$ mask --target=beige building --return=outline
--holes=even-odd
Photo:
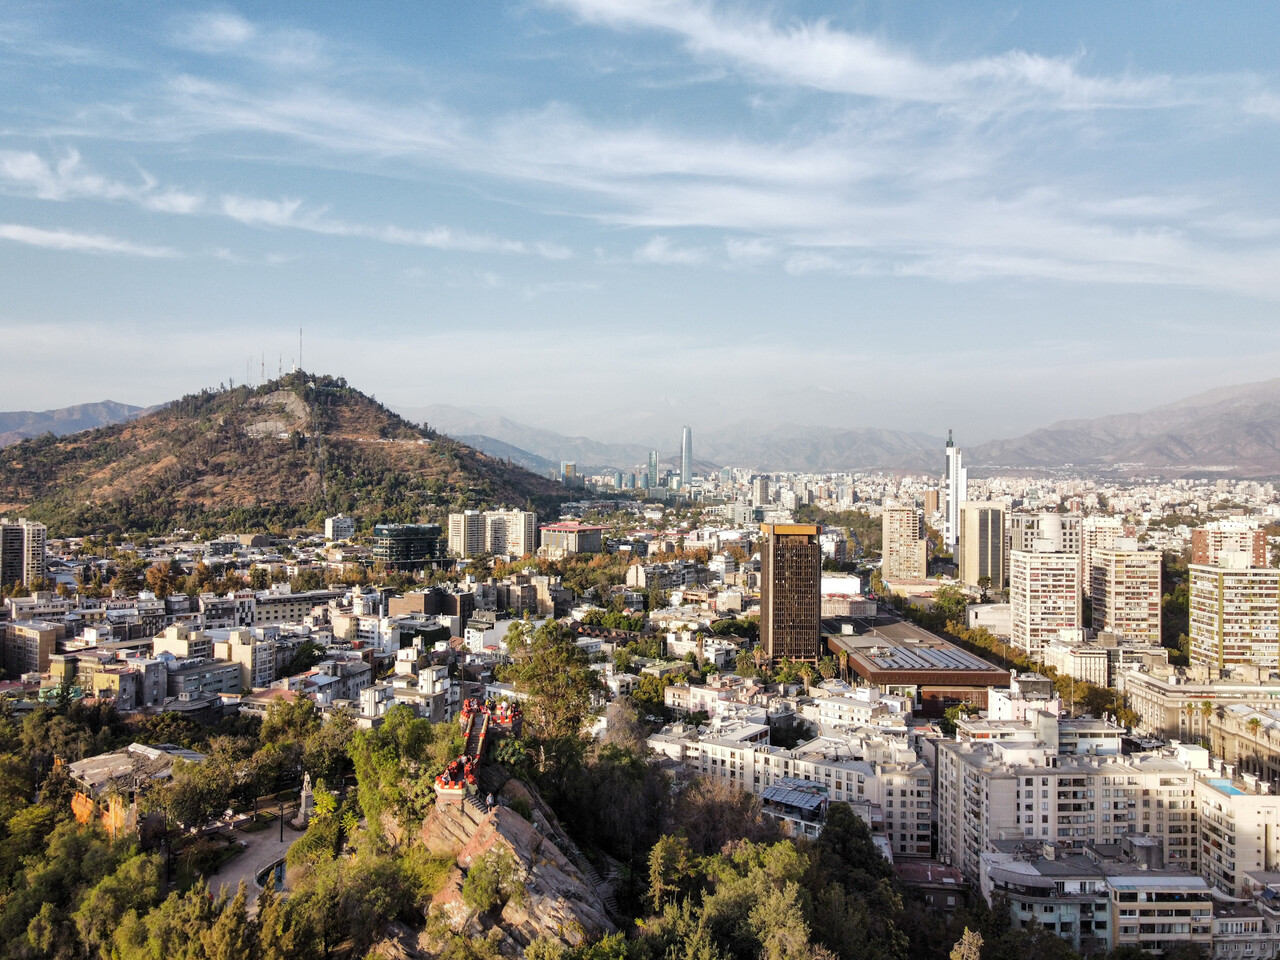
[[[521,557],[535,553],[538,545],[537,540],[538,532],[536,512],[511,509],[487,511],[484,515],[484,536],[487,552],[494,555]]]
[[[924,521],[922,513],[913,506],[901,506],[885,505],[882,515],[882,553],[881,578],[887,581],[900,580],[922,580],[927,578],[928,543],[924,538]]]
[[[194,658],[213,658],[213,639],[200,630],[194,630],[184,624],[175,624],[167,628],[153,640],[153,655],[168,653],[180,660]]]
[[[39,620],[26,620],[10,622],[1,639],[5,677],[16,679],[27,673],[44,672],[49,669],[51,657],[55,650],[57,641],[65,638],[65,627],[61,623]]]
[[[458,513],[450,513],[448,519],[448,547],[451,554],[464,558],[474,557],[485,552],[484,531],[484,516],[477,510],[466,510]]]
[[[1238,566],[1190,565],[1190,655],[1193,662],[1208,665],[1213,679],[1214,672],[1236,664],[1249,664],[1273,669],[1280,665],[1280,569],[1246,567],[1244,555],[1236,554],[1224,561],[1234,560]]]
[[[1082,587],[1086,596],[1092,596],[1093,580],[1094,558],[1097,551],[1115,549],[1117,540],[1127,536],[1123,518],[1109,515],[1095,515],[1081,519],[1081,530]]]
[[[237,664],[240,668],[241,678],[241,691],[245,693],[269,686],[275,679],[275,642],[255,637],[250,630],[233,629],[227,632],[227,640],[213,642],[213,652],[216,659]]]
[[[1126,639],[1156,645],[1161,642],[1161,582],[1162,554],[1158,552],[1099,548],[1092,552],[1092,625],[1095,630],[1111,632]]]
[[[1139,716],[1134,728],[1139,734],[1189,742],[1211,742],[1219,708],[1234,704],[1243,704],[1263,710],[1280,706],[1280,681],[1260,676],[1257,668],[1237,668],[1228,676],[1220,676],[1210,681],[1207,668],[1193,666],[1190,670],[1180,671],[1172,668],[1144,670],[1130,669],[1119,673],[1117,684],[1124,694],[1126,705]]]
[[[960,514],[957,551],[958,572],[960,581],[977,588],[984,577],[989,578],[988,588],[996,593],[1002,590],[1007,579],[1005,565],[1005,511],[999,503],[967,501],[960,506]]]
[[[1011,643],[1038,661],[1046,644],[1060,637],[1063,630],[1074,631],[1081,627],[1081,603],[1079,558],[1077,554],[1062,552],[1037,552],[1014,550],[1010,556]]]

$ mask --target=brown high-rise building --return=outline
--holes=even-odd
[[[1266,551],[1267,542],[1265,530],[1236,522],[1218,522],[1191,530],[1192,564],[1219,564],[1224,554],[1233,553],[1242,553],[1249,555],[1249,567],[1264,567],[1268,566]]]
[[[766,655],[775,661],[784,657],[814,663],[822,657],[820,624],[821,556],[820,541],[821,527],[816,525],[762,524],[760,528],[765,537],[762,545],[760,642]]]

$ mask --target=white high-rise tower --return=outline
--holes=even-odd
[[[967,486],[967,470],[963,467],[961,452],[954,444],[950,429],[946,446],[946,461],[944,483],[944,521],[943,538],[945,546],[954,558],[959,537],[961,505],[968,499]]]
[[[682,444],[681,467],[681,490],[687,490],[690,486],[693,473],[693,455],[691,429],[687,425],[683,427]]]

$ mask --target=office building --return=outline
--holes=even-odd
[[[767,656],[774,662],[784,657],[816,663],[822,656],[820,625],[821,589],[821,526],[762,524],[761,566],[760,643]]]
[[[448,546],[450,554],[462,558],[472,558],[485,552],[485,520],[479,510],[465,510],[461,512],[450,513],[448,519]]]
[[[692,436],[690,426],[683,426],[681,453],[681,488],[687,490],[691,484],[693,473],[693,457]]]
[[[943,488],[944,511],[943,541],[947,551],[954,556],[959,537],[960,515],[961,505],[968,499],[967,488],[967,470],[963,467],[961,451],[955,446],[949,429],[945,455],[945,472]]]
[[[1117,539],[1127,536],[1123,518],[1107,515],[1097,515],[1082,518],[1081,525],[1082,588],[1085,596],[1092,596],[1093,558],[1096,551],[1115,548]]]
[[[1230,553],[1220,556],[1221,565],[1189,565],[1190,613],[1189,632],[1191,661],[1208,666],[1211,677],[1233,665],[1252,665],[1275,670],[1280,663],[1280,569],[1249,567],[1247,554]]]
[[[444,545],[439,524],[377,524],[374,529],[374,559],[392,569],[398,570],[417,569],[437,564],[444,558]]]
[[[921,512],[913,506],[896,506],[885,504],[882,515],[882,555],[881,576],[885,581],[904,580],[924,580],[927,576],[928,543],[924,537],[924,521]]]
[[[44,524],[21,518],[14,520],[0,517],[0,583],[9,586],[18,583],[29,585],[44,580],[46,569],[47,531]]]
[[[1078,554],[1062,552],[1039,552],[1015,550],[1010,554],[1009,579],[1011,618],[1011,643],[1034,660],[1039,660],[1045,645],[1061,636],[1063,630],[1075,631],[1081,627],[1080,567]]]
[[[956,555],[959,579],[970,586],[978,588],[986,577],[986,587],[995,592],[1002,590],[1006,582],[1004,544],[1005,510],[997,503],[972,501],[961,504],[959,529]]]
[[[1205,565],[1218,564],[1223,555],[1243,553],[1249,556],[1249,566],[1267,567],[1267,544],[1265,531],[1252,523],[1241,521],[1219,521],[1191,530],[1192,563]]]
[[[354,535],[356,527],[354,518],[339,515],[326,518],[324,528],[326,540],[335,541],[347,540]]]
[[[770,500],[770,481],[768,476],[760,476],[752,479],[752,505],[757,506],[765,506],[769,504]]]
[[[658,473],[659,455],[657,450],[651,450],[649,454],[648,462],[647,485],[648,489],[655,489],[658,485]]]
[[[1158,552],[1120,549],[1095,549],[1092,554],[1092,625],[1095,631],[1106,631],[1130,641],[1159,645],[1161,641],[1161,582],[1162,554]]]

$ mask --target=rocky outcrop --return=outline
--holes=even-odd
[[[442,890],[433,899],[432,910],[439,913],[453,932],[467,936],[483,936],[496,942],[503,954],[518,955],[537,937],[552,937],[572,946],[617,931],[604,902],[605,891],[599,890],[566,853],[572,847],[538,796],[514,780],[503,789],[504,799],[521,798],[533,808],[535,823],[531,823],[507,806],[499,806],[489,815],[468,804],[437,804],[422,828],[422,840],[434,853],[450,852],[457,860]],[[507,851],[519,868],[525,896],[508,900],[499,913],[477,914],[463,899],[462,890],[468,868],[491,851]]]

